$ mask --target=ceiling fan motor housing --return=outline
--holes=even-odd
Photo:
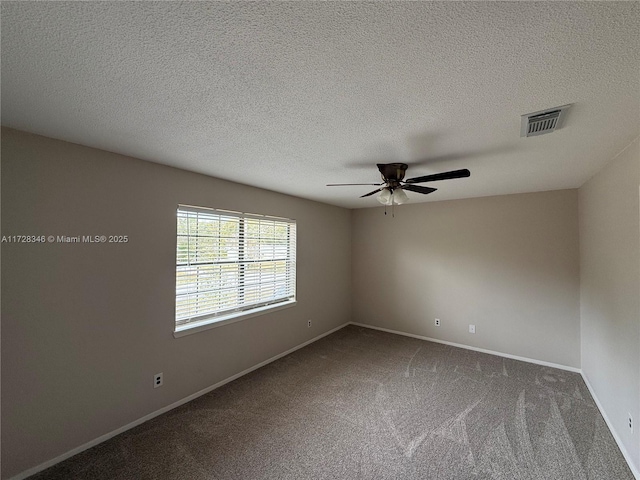
[[[387,183],[392,184],[389,186],[395,187],[398,182],[402,181],[405,175],[408,165],[403,163],[392,163],[388,164],[376,164],[382,176],[383,180]]]

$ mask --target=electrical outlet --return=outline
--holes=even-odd
[[[154,375],[154,388],[157,388],[162,386],[163,384],[163,373],[159,373]]]
[[[435,320],[435,326],[439,327],[441,324],[441,320],[437,318]]]
[[[628,427],[630,431],[630,432],[632,435],[634,430],[633,425],[633,419],[631,414],[629,412],[628,414]]]
[[[469,333],[475,334],[476,332],[476,330],[475,325],[471,325],[470,323],[469,328]]]
[[[308,320],[308,327],[309,329],[312,325],[312,321],[310,320]]]

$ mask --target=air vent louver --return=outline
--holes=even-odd
[[[521,125],[521,137],[531,137],[553,132],[561,126],[561,121],[567,109],[570,105],[565,105],[563,106],[528,114],[522,116]]]

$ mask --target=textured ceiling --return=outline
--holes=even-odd
[[[472,177],[430,184],[440,190],[428,196],[409,193],[412,202],[578,187],[640,133],[640,5],[636,2],[615,3],[571,2],[388,2],[286,2],[2,2],[2,124],[15,128],[310,199],[353,208],[378,205],[374,197],[357,198],[371,187],[326,187],[325,183],[378,182],[377,162],[409,162],[409,177],[468,167]],[[520,115],[572,102],[564,128],[548,135],[525,139],[519,137]]]

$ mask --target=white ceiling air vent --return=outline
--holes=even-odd
[[[521,116],[521,137],[530,137],[550,133],[560,128],[566,112],[570,105],[562,106],[527,114]]]

